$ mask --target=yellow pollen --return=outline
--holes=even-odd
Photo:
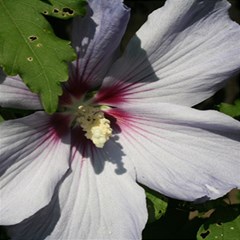
[[[110,122],[109,120],[105,118],[104,114],[100,109],[100,108],[89,106],[87,106],[82,105],[78,107],[77,117],[77,121],[85,132],[87,132],[85,134],[86,138],[91,140],[95,145],[95,146],[99,148],[103,148],[104,145],[109,139],[112,135],[112,130],[110,126]]]

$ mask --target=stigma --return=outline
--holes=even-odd
[[[107,118],[106,120],[104,113],[101,111],[100,107],[96,107],[85,105],[80,105],[78,108],[76,120],[85,132],[85,137],[93,142],[95,146],[99,148],[103,148],[105,143],[107,142],[112,135],[112,129],[110,126],[110,122]]]

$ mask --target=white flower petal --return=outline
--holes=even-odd
[[[90,158],[83,158],[79,152],[76,152],[72,165],[72,171],[60,187],[59,200],[49,207],[48,212],[43,210],[27,221],[11,228],[13,239],[45,239],[53,240],[57,239],[61,240],[90,239],[102,240],[111,239],[141,239],[141,232],[147,220],[147,215],[144,190],[135,183],[135,171],[132,169],[126,171],[118,165],[121,161],[122,154],[119,146],[112,141],[107,144],[103,150],[96,150],[90,149],[84,153],[93,156],[90,162]],[[50,234],[49,227],[53,225],[48,221],[50,218],[56,226]],[[56,215],[59,219],[56,223]],[[52,206],[56,210],[50,209]]]
[[[65,124],[65,119],[56,115],[51,117],[42,112],[39,112],[24,118],[6,121],[0,125],[0,130],[1,134],[0,141],[1,150],[0,159],[0,196],[0,223],[3,225],[15,224],[30,216],[50,202],[56,185],[65,173],[69,167],[70,150],[69,141],[69,135],[64,127],[60,128],[57,124]]]
[[[139,102],[165,102],[183,105],[192,106],[204,100],[214,94],[218,89],[222,87],[226,79],[238,71],[240,67],[240,26],[236,23],[229,19],[228,13],[229,3],[224,0],[190,0],[186,1],[172,0],[167,0],[165,6],[155,11],[150,15],[148,20],[139,30],[129,43],[122,57],[113,65],[104,82],[101,90],[97,97],[97,102],[108,103],[114,105],[118,105],[128,101],[136,104]]]
[[[239,173],[240,165],[240,123],[237,121],[216,111],[201,111],[177,105],[160,103],[155,105],[149,104],[143,104],[138,106],[124,107],[125,113],[117,113],[117,109],[114,109],[111,114],[116,116],[121,129],[120,142],[126,155],[135,164],[137,175],[137,181],[170,197],[175,198],[192,201],[197,199],[206,198],[214,199],[220,197],[232,189],[237,187],[240,188],[240,177]]]
[[[0,70],[0,106],[3,107],[17,108],[24,109],[41,110],[42,108],[40,101],[40,100],[37,94],[31,92],[23,82],[19,76],[10,77],[5,75],[1,69]]]
[[[83,17],[76,18],[73,23],[72,36],[72,43],[77,52],[79,57],[76,62],[77,68],[76,73],[79,80],[92,86],[99,86],[113,60],[117,49],[118,51],[119,44],[124,33],[130,16],[130,11],[124,5],[122,0],[111,0],[111,4],[109,4],[109,0],[89,0],[88,3],[89,4],[87,14]]]

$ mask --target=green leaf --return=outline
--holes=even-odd
[[[237,198],[240,202],[240,189],[237,193]]]
[[[225,207],[217,209],[215,211],[210,217],[200,228],[197,235],[197,239],[200,240],[233,240],[239,240],[240,232],[240,205],[233,205],[231,206]]]
[[[237,99],[234,103],[234,105],[229,104],[225,103],[221,103],[219,106],[219,111],[220,111],[230,116],[235,117],[239,117],[240,115],[240,99]]]
[[[1,108],[0,106],[0,121],[1,123],[1,119],[2,117],[3,121],[8,120],[20,118],[27,116],[35,112],[33,111],[35,110],[24,110],[20,109],[6,108]]]
[[[0,115],[2,120],[0,122],[7,120],[14,119],[16,118],[15,114],[10,110],[9,112],[9,109],[0,107]]]
[[[0,113],[0,123],[4,121],[4,119]]]
[[[78,15],[84,15],[86,12],[85,5],[88,3],[84,0],[49,0],[48,2],[51,4],[47,4],[43,5],[42,12],[43,14],[52,16],[57,17],[62,19],[66,19],[77,16]]]
[[[154,191],[149,189],[145,189],[147,199],[148,217],[148,222],[151,223],[161,218],[166,212],[168,204],[167,199],[167,198],[158,193]]]
[[[7,234],[6,229],[4,227],[0,226],[0,240],[10,240],[10,239]]]
[[[13,0],[0,0],[0,64],[8,75],[15,75],[19,74],[23,80],[32,91],[39,94],[44,108],[48,113],[52,113],[56,111],[58,103],[58,96],[62,95],[62,90],[60,84],[68,79],[68,62],[72,61],[77,57],[69,42],[56,37],[50,25],[41,12],[61,6],[68,6],[66,2],[69,2],[69,9],[75,6],[73,3],[79,3],[79,1],[69,1],[65,0],[55,1],[51,1],[54,5],[50,5],[39,0],[23,0],[19,1]],[[82,12],[79,7],[77,11],[74,7],[74,15]]]

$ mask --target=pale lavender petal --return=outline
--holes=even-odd
[[[119,145],[111,141],[105,147],[103,151],[99,150],[85,151],[85,154],[89,156],[85,158],[77,151],[75,154],[72,165],[72,171],[60,187],[59,197],[51,207],[50,205],[47,213],[45,210],[39,212],[36,216],[16,226],[11,227],[13,239],[51,239],[68,240],[79,239],[116,239],[141,239],[141,232],[144,227],[147,220],[147,215],[145,198],[145,194],[142,188],[135,183],[135,172],[132,165],[126,163],[123,168],[121,163],[122,153]],[[55,225],[51,232],[49,226]],[[52,222],[48,222],[50,218]]]
[[[68,119],[64,116],[59,115],[49,116],[42,112],[36,112],[35,114],[19,119],[7,121],[3,122],[0,126],[1,135],[0,140],[1,151],[0,158],[0,196],[0,223],[3,225],[15,224],[30,216],[50,202],[56,185],[65,173],[69,167],[70,149],[69,140],[69,134],[67,130]]]
[[[112,62],[115,54],[126,28],[129,18],[129,10],[124,5],[122,0],[112,0],[110,5],[108,0],[88,0],[89,5],[87,14],[82,18],[76,18],[74,21],[72,35],[72,43],[78,54],[78,59],[76,63],[76,80],[86,82],[91,85],[96,86],[100,84],[105,74]]]
[[[215,111],[201,111],[178,105],[159,103],[153,104],[145,104],[134,106],[124,108],[124,112],[114,109],[110,113],[118,119],[118,123],[121,129],[120,139],[119,141],[127,158],[133,162],[137,173],[137,181],[170,197],[175,198],[192,201],[198,199],[214,199],[220,197],[229,191],[234,188],[240,188],[240,177],[239,173],[240,165],[240,123],[232,118]]]
[[[224,0],[191,0],[185,1],[171,0],[167,0],[165,6],[155,11],[150,15],[148,20],[139,30],[129,43],[123,55],[113,66],[108,74],[110,76],[105,79],[101,90],[97,97],[97,102],[108,103],[114,105],[118,105],[128,101],[136,104],[139,102],[165,102],[183,105],[192,106],[204,100],[212,95],[220,88],[224,85],[226,79],[237,72],[240,68],[240,26],[236,23],[229,19],[228,13],[229,3]]]
[[[41,110],[42,108],[38,95],[30,91],[27,86],[23,83],[22,79],[18,76],[10,77],[11,76],[6,76],[0,68],[0,106],[3,107],[15,108],[26,109],[37,110]]]

